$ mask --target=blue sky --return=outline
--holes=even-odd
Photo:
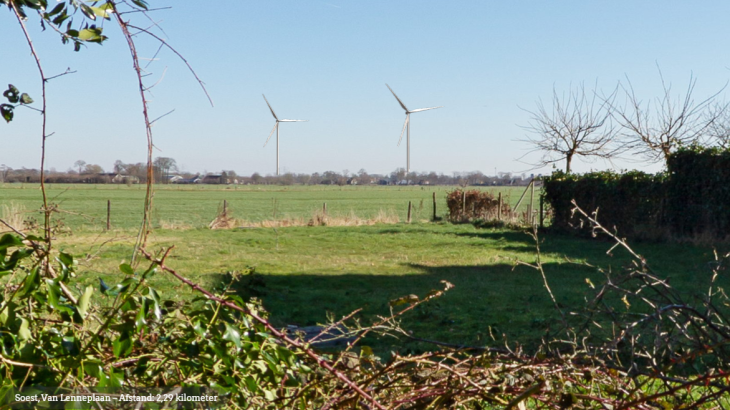
[[[156,156],[174,157],[183,170],[197,172],[233,169],[240,174],[275,173],[275,144],[262,147],[274,121],[260,94],[265,93],[279,117],[310,120],[281,126],[281,170],[297,172],[339,171],[385,173],[405,165],[406,145],[396,146],[405,115],[384,84],[388,83],[411,109],[442,105],[441,109],[411,115],[411,169],[418,171],[547,172],[551,169],[528,171],[533,155],[518,161],[529,149],[523,128],[538,98],[548,101],[554,86],[560,93],[581,82],[610,91],[627,75],[643,99],[655,98],[661,90],[656,64],[676,89],[684,89],[692,73],[697,79],[696,97],[706,97],[723,87],[730,78],[730,56],[725,50],[730,31],[730,2],[629,1],[598,2],[574,1],[357,1],[353,0],[176,2],[150,0],[152,7],[173,6],[152,15],[164,30],[164,35],[189,61],[206,84],[216,106],[212,108],[185,66],[170,51],[163,51],[148,68],[153,89],[150,106],[153,118],[175,109],[154,125]],[[78,72],[49,83],[49,130],[56,132],[49,140],[48,168],[67,169],[78,159],[110,169],[114,161],[141,162],[145,157],[145,139],[139,100],[129,54],[119,31],[107,21],[108,42],[104,46],[90,45],[77,54],[61,44],[56,34],[40,31],[36,18],[28,22],[48,74],[61,73],[68,67]],[[35,97],[40,97],[38,78],[20,30],[11,13],[4,8],[0,12],[0,35],[4,40],[0,68],[0,84],[11,83]],[[11,124],[0,124],[0,163],[15,168],[39,166],[39,115],[23,109]],[[140,36],[140,56],[152,57],[158,47]],[[617,168],[659,169],[640,162],[617,161]],[[576,171],[608,168],[610,163],[575,163]],[[150,25],[135,15],[139,25]]]

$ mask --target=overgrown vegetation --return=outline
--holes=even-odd
[[[46,391],[52,395],[72,391],[82,394],[97,392],[133,393],[141,388],[183,386],[203,386],[229,404],[266,408],[283,382],[290,387],[301,385],[301,378],[312,372],[292,352],[281,346],[267,333],[263,322],[254,320],[251,314],[262,315],[258,306],[246,303],[232,295],[225,295],[226,300],[233,301],[246,313],[230,309],[221,309],[219,303],[203,298],[191,300],[163,300],[148,280],[158,272],[168,253],[152,261],[146,269],[135,272],[129,264],[119,266],[123,279],[118,283],[108,286],[102,279],[97,287],[75,288],[76,262],[70,254],[58,253],[55,259],[56,279],[44,278],[41,267],[43,255],[35,237],[6,234],[0,238],[0,274],[7,277],[0,307],[0,338],[2,342],[0,403],[16,407],[14,392],[23,389],[59,387]]]
[[[509,221],[513,216],[509,203],[502,199],[501,192],[497,198],[492,193],[478,190],[457,190],[447,193],[446,201],[449,212],[448,217],[451,222],[461,222],[475,220],[502,220]]]

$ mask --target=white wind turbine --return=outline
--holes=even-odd
[[[276,172],[277,176],[280,175],[279,158],[279,122],[306,122],[307,120],[278,119],[273,109],[263,94],[262,94],[272,114],[276,121],[275,127],[273,128],[264,145],[264,147],[267,145],[275,130],[276,132]]]
[[[403,129],[401,133],[398,145],[399,147],[402,140],[403,132],[406,131],[407,137],[407,176],[410,172],[410,114],[412,113],[430,110],[433,109],[442,108],[442,106],[425,108],[417,109],[413,110],[409,110],[389,86],[390,85],[386,85],[397,100],[401,106],[406,112],[406,118]]]

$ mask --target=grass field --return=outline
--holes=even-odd
[[[406,219],[408,201],[413,202],[413,220],[429,220],[432,213],[432,193],[437,192],[437,212],[441,215],[446,213],[446,193],[455,187],[385,186],[266,186],[156,185],[153,203],[153,224],[158,227],[179,228],[195,228],[206,227],[215,217],[223,201],[227,199],[229,209],[235,218],[253,222],[289,218],[310,218],[327,203],[328,214],[334,217],[354,214],[361,218],[372,218],[381,211],[396,214],[401,221]],[[61,211],[56,217],[61,219],[74,231],[100,231],[106,226],[107,199],[111,201],[111,222],[114,227],[120,229],[137,228],[140,222],[144,196],[144,185],[54,185],[48,185],[48,194],[51,202],[58,204]],[[38,210],[42,202],[38,186],[27,184],[0,184],[0,204],[14,203],[29,211]],[[507,203],[516,204],[525,187],[481,188],[494,192],[502,192]],[[524,211],[527,207],[528,197],[519,208]]]
[[[388,312],[388,301],[409,294],[424,295],[431,290],[441,288],[439,280],[447,280],[456,286],[442,298],[419,308],[403,322],[405,328],[412,329],[416,337],[462,344],[499,344],[506,340],[532,345],[558,320],[539,273],[525,266],[514,266],[516,260],[535,261],[535,243],[526,233],[504,229],[478,229],[472,226],[422,222],[353,227],[304,227],[215,230],[204,228],[215,214],[220,201],[227,199],[236,217],[251,219],[271,219],[273,197],[282,215],[299,213],[306,218],[326,200],[329,209],[365,213],[388,207],[403,209],[408,200],[426,202],[416,220],[428,219],[431,194],[436,189],[442,198],[445,188],[352,187],[323,189],[303,187],[226,190],[198,189],[191,191],[161,188],[155,198],[157,216],[164,214],[187,229],[156,229],[151,236],[152,248],[176,245],[169,264],[189,278],[211,288],[229,280],[227,272],[255,268],[256,276],[244,276],[236,286],[241,295],[260,297],[276,325],[309,325],[326,321],[328,312],[336,318],[362,307],[365,321]],[[53,186],[52,195],[60,195],[63,208],[88,215],[60,214],[73,229],[58,238],[57,246],[80,257],[82,283],[98,284],[98,277],[112,283],[122,277],[116,266],[129,260],[143,192],[137,188],[75,187],[66,190]],[[603,276],[583,262],[616,270],[630,261],[626,253],[618,251],[606,256],[607,242],[547,234],[541,237],[545,271],[560,304],[567,310],[583,306],[588,287],[586,280],[599,284]],[[672,278],[672,285],[688,293],[704,294],[712,276],[708,263],[713,259],[712,249],[684,245],[639,243],[635,246],[661,274]],[[15,200],[30,209],[37,208],[38,190],[7,188],[0,190],[0,205]],[[101,218],[107,197],[115,203],[126,204],[126,215],[119,215],[111,232],[102,232]],[[190,291],[162,274],[151,279],[165,297],[190,298]],[[383,348],[426,348],[420,344],[389,340],[370,340],[371,344]],[[720,276],[720,287],[730,285],[728,278]],[[89,209],[100,201],[102,212]],[[510,196],[515,202],[519,194],[513,190]]]

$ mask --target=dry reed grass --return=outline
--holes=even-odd
[[[295,217],[286,217],[281,219],[258,221],[254,222],[232,218],[227,214],[220,213],[208,226],[212,229],[229,229],[238,227],[259,228],[297,227],[306,226],[367,226],[379,224],[395,224],[401,222],[395,210],[386,211],[381,208],[376,215],[370,218],[363,218],[358,216],[351,210],[347,215],[337,215],[331,216],[325,214],[320,210],[314,212],[311,218]]]
[[[23,232],[25,227],[24,223],[25,219],[26,210],[22,205],[12,202],[9,204],[3,204],[0,208],[0,219],[18,231]],[[13,231],[4,224],[0,223],[0,233],[11,232]]]
[[[185,230],[192,229],[194,226],[179,221],[161,220],[157,222],[160,229],[173,230]]]

